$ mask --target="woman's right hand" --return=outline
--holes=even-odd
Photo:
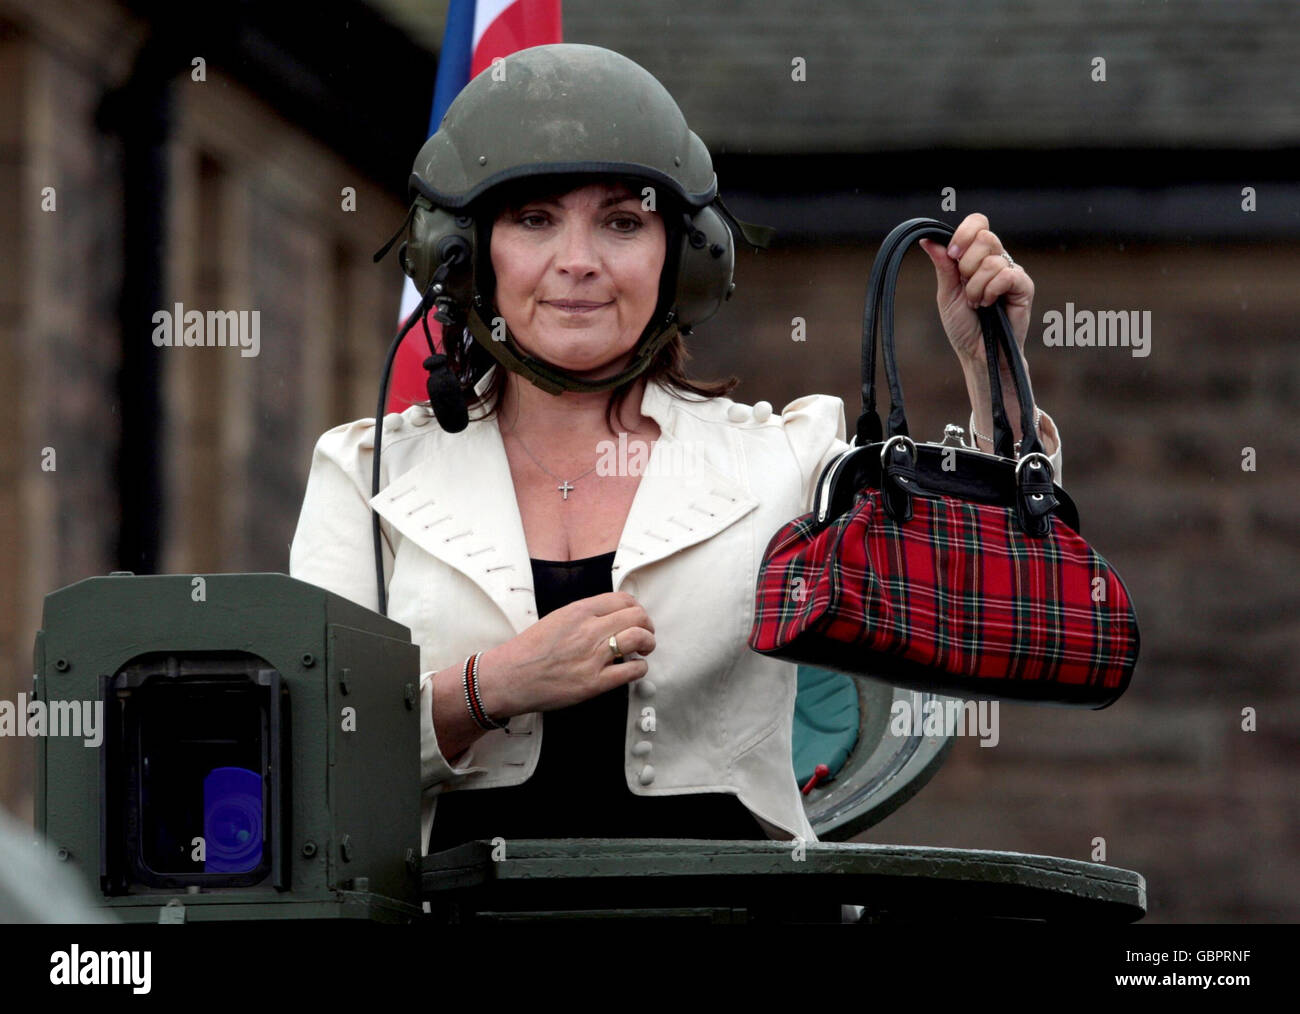
[[[484,653],[480,659],[478,685],[485,711],[498,721],[529,712],[548,711],[570,706],[645,676],[649,665],[644,659],[628,657],[634,652],[646,656],[655,649],[654,625],[643,607],[627,592],[611,592],[580,599],[551,612],[516,637]],[[613,634],[626,661],[616,663],[608,640]]]

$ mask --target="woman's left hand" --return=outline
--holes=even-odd
[[[982,213],[968,215],[957,228],[947,249],[930,240],[921,240],[920,244],[935,265],[938,286],[937,301],[943,326],[954,351],[963,362],[984,362],[983,336],[974,306],[992,306],[1001,295],[1016,339],[1023,353],[1027,334],[1034,291],[1033,281],[1021,266],[1008,264],[1000,239],[989,229],[989,221]]]

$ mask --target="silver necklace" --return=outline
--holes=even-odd
[[[531,459],[547,474],[553,478],[560,479],[560,484],[556,487],[562,494],[563,500],[568,501],[568,492],[575,488],[570,480],[564,479],[547,469],[527,447],[515,431],[512,424],[511,432]],[[600,462],[598,457],[597,464],[571,481],[575,482],[594,471]]]

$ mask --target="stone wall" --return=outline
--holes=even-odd
[[[119,375],[124,347],[156,357],[161,379],[162,502],[147,504],[162,532],[161,572],[288,571],[288,550],[316,437],[336,422],[374,413],[374,378],[396,323],[400,278],[391,260],[376,268],[369,256],[401,221],[405,208],[356,170],[213,67],[201,83],[183,72],[172,80],[161,304],[124,322],[117,306],[123,280],[124,176],[122,143],[103,123],[104,98],[123,83],[149,30],[111,3],[0,6],[0,272],[0,419],[9,438],[0,447],[0,700],[30,692],[33,642],[45,593],[131,563],[118,560],[120,465],[141,449],[123,445]],[[177,302],[187,309],[260,312],[260,354],[246,357],[233,348],[155,348],[153,310],[172,310]],[[0,738],[0,804],[31,819],[33,758],[30,739]],[[356,192],[345,208],[344,187]]]
[[[0,443],[0,627],[0,698],[12,701],[31,688],[33,638],[40,625],[43,594],[77,579],[111,569],[118,526],[115,468],[116,383],[119,349],[116,301],[121,281],[121,147],[101,134],[95,122],[101,96],[120,78],[139,35],[136,26],[109,5],[91,5],[76,13],[72,4],[55,0],[18,22],[0,13],[0,218],[0,424],[8,438]],[[0,738],[0,802],[28,817],[32,774],[30,740]]]

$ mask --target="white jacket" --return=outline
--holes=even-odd
[[[816,841],[793,773],[791,740],[798,667],[753,652],[748,646],[759,562],[771,537],[785,522],[808,510],[821,467],[848,446],[842,399],[813,394],[790,402],[779,416],[762,402],[752,408],[727,399],[681,400],[659,385],[647,382],[640,409],[662,429],[627,518],[612,567],[612,588],[634,594],[656,625],[656,644],[646,677],[634,684],[625,721],[624,777],[630,791],[642,796],[726,791],[737,795],[772,839]],[[390,617],[409,627],[421,657],[423,842],[427,841],[439,792],[517,785],[533,775],[543,743],[543,713],[512,717],[509,730],[484,733],[452,766],[440,751],[432,719],[432,677],[436,672],[518,635],[537,620],[530,560],[505,451],[496,420],[473,420],[457,435],[443,431],[428,409],[416,406],[385,417],[380,495],[370,500],[374,420],[364,419],[331,429],[318,440],[290,558],[290,574],[376,609],[370,505],[381,515]]]

